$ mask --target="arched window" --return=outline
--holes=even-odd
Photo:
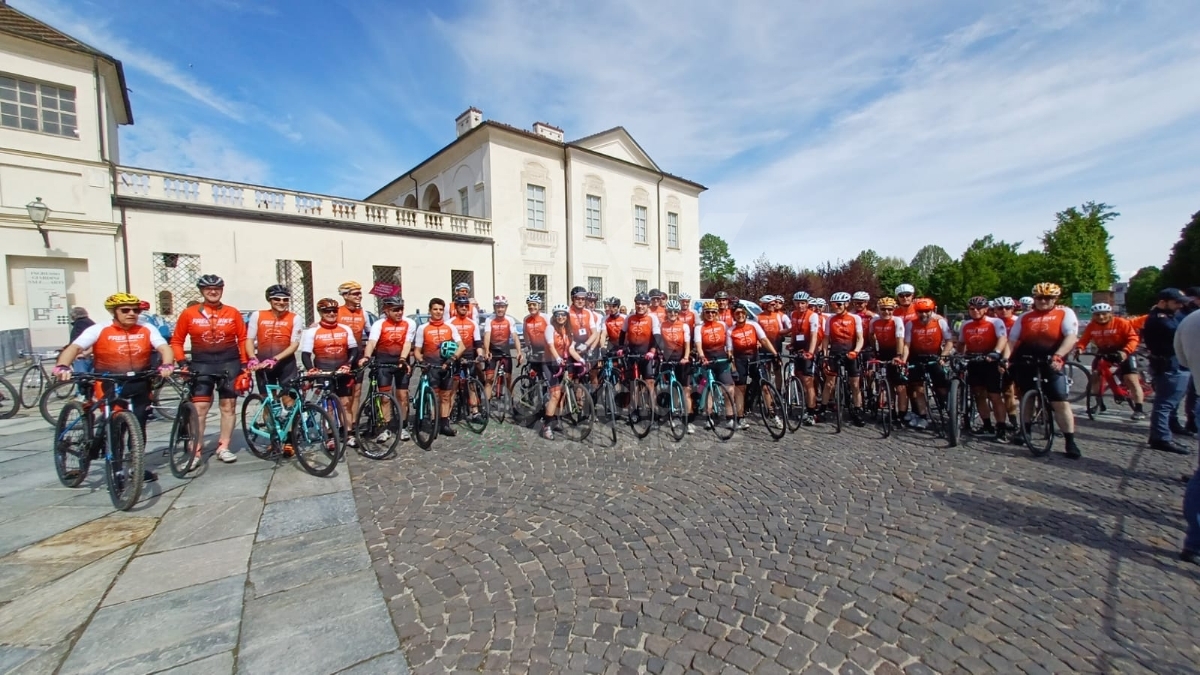
[[[437,212],[441,212],[440,202],[441,202],[440,192],[435,184],[431,184],[425,189],[423,200],[424,204],[423,208],[427,211]]]

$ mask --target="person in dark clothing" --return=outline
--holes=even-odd
[[[1195,375],[1189,378],[1189,385],[1186,391],[1184,407],[1185,407],[1185,418],[1184,433],[1193,435],[1197,434],[1197,427],[1195,413],[1197,401],[1197,395],[1195,387]],[[1182,315],[1186,317],[1200,308],[1200,286],[1194,286],[1184,291],[1190,300],[1180,311]]]
[[[1175,411],[1183,399],[1189,376],[1188,371],[1181,366],[1175,354],[1174,338],[1181,317],[1179,311],[1187,300],[1186,296],[1177,288],[1167,288],[1159,292],[1157,303],[1150,311],[1143,329],[1143,342],[1150,354],[1149,365],[1154,392],[1154,402],[1151,418],[1149,444],[1152,448],[1178,454],[1189,454],[1188,448],[1175,442],[1174,434],[1183,434],[1184,430],[1175,417]]]
[[[75,341],[84,331],[96,323],[89,317],[86,308],[76,306],[71,308],[69,315],[71,322],[70,335],[68,344]],[[92,369],[92,361],[90,349],[72,363],[74,373],[89,373]]]

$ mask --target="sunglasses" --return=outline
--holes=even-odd
[[[352,291],[354,292],[349,292],[342,295],[346,296],[361,296],[363,292],[359,291]]]
[[[1053,300],[1057,297],[1055,296],[1034,296],[1034,300],[1037,301]]]
[[[404,306],[400,305],[402,306],[389,306],[385,307],[385,310],[390,311],[402,311],[404,310]]]
[[[913,297],[914,294],[910,293],[900,293],[902,294],[897,294],[897,297],[905,298],[906,297]]]
[[[829,302],[830,306],[835,307],[840,307],[845,305],[847,303],[841,302]]]
[[[273,297],[269,299],[272,302],[290,302],[290,298],[284,297]]]
[[[321,309],[320,308],[319,313],[323,314],[332,313],[337,313],[337,308],[324,308],[326,309]]]
[[[125,314],[133,313],[134,314],[138,314],[142,313],[143,309],[136,307],[117,307],[114,312]]]

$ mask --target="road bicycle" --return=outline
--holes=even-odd
[[[561,395],[558,402],[558,415],[566,425],[568,440],[584,441],[590,434],[592,429],[593,407],[592,398],[584,384],[576,380],[572,371],[583,364],[552,366],[560,369],[556,376],[561,378]],[[526,426],[534,424],[550,401],[550,388],[541,370],[542,364],[530,364],[528,371],[517,378],[514,382],[512,391],[514,418]]]
[[[883,438],[887,438],[891,435],[896,417],[896,403],[891,384],[888,379],[888,363],[877,359],[869,359],[865,364],[862,376],[864,411],[871,415]]]
[[[497,423],[503,423],[512,409],[511,383],[507,366],[512,361],[511,357],[505,356],[492,356],[496,363],[491,384],[487,386],[487,407],[489,416]]]
[[[777,441],[785,435],[786,428],[781,415],[781,406],[783,399],[778,390],[770,380],[770,374],[767,366],[774,363],[774,358],[760,358],[749,361],[749,367],[755,369],[758,377],[747,384],[744,403],[744,413],[749,414],[751,410],[756,411],[771,438]]]
[[[54,361],[60,352],[56,351],[43,353],[20,351],[20,356],[30,359],[32,363],[24,372],[19,384],[19,391],[20,401],[23,406],[30,409],[38,407],[44,391],[49,383],[55,381],[44,364]]]
[[[401,406],[392,391],[381,391],[377,383],[381,373],[390,371],[394,382],[399,381],[407,365],[393,364],[385,364],[374,361],[368,366],[364,384],[364,396],[359,405],[355,428],[358,438],[358,452],[369,459],[384,459],[393,455],[400,440],[399,430],[402,423]]]
[[[848,371],[846,365],[847,356],[826,355],[821,358],[821,367],[817,370],[823,374],[823,379],[832,377],[835,381],[831,407],[832,417],[835,424],[835,430],[838,434],[843,430],[846,408],[853,406],[849,384]],[[818,392],[825,392],[824,381],[819,384]]]
[[[1034,386],[1023,394],[1020,399],[1018,413],[1021,433],[1024,441],[1034,457],[1039,457],[1048,454],[1052,447],[1055,434],[1055,419],[1046,390],[1046,382],[1042,375],[1042,367],[1051,362],[1051,357],[1023,356],[1017,358],[1022,368],[1031,368],[1034,374]]]
[[[811,424],[811,420],[807,418],[807,408],[804,384],[800,377],[796,373],[795,363],[801,357],[793,355],[788,358],[783,370],[783,389],[785,416],[785,422],[788,430],[794,433],[806,423]]]
[[[1105,393],[1109,392],[1116,405],[1128,405],[1132,408],[1133,400],[1128,389],[1117,375],[1114,366],[1123,361],[1118,354],[1097,355],[1092,365],[1092,379],[1086,395],[1086,411],[1090,419],[1094,420],[1099,413],[1106,411]],[[1143,401],[1147,400],[1154,393],[1141,371],[1136,371],[1137,382],[1143,394]],[[1137,358],[1132,355],[1125,358]]]
[[[632,367],[632,373],[625,384],[629,390],[629,400],[627,418],[629,424],[635,436],[639,439],[643,439],[648,436],[654,425],[654,398],[650,388],[641,373],[643,356],[629,356],[624,359],[625,364]]]
[[[115,509],[127,511],[138,501],[143,485],[144,454],[145,442],[140,423],[130,409],[129,401],[122,397],[123,389],[131,382],[148,380],[153,374],[153,370],[114,375],[78,374],[74,383],[92,387],[93,394],[89,402],[70,401],[62,408],[55,428],[53,450],[55,470],[61,483],[68,488],[77,487],[86,478],[91,460],[103,457],[105,464],[105,477],[110,498]]]
[[[302,401],[300,388],[309,383],[315,384],[330,378],[327,374],[299,377],[285,385],[267,384],[265,397],[256,393],[247,396],[242,406],[241,425],[250,452],[260,459],[280,461],[294,454],[303,469],[310,474],[319,477],[327,476],[333,472],[344,450],[336,424],[325,409],[312,402]],[[285,401],[284,396],[291,399],[290,405]]]
[[[452,401],[450,419],[451,423],[463,423],[470,431],[481,435],[487,427],[489,415],[483,411],[488,410],[484,385],[477,375],[476,365],[484,361],[477,358],[466,359],[460,358],[452,366],[453,374],[452,378],[454,395]]]
[[[667,429],[674,441],[678,442],[683,440],[687,432],[687,405],[688,401],[683,384],[676,378],[676,372],[681,363],[677,361],[662,361],[659,365],[659,370],[656,379],[656,397],[657,409],[656,414],[659,419],[666,422]]]
[[[412,366],[421,370],[415,394],[410,397],[411,410],[408,418],[411,422],[414,441],[422,450],[429,450],[437,437],[439,429],[440,400],[429,379],[429,369],[443,367],[416,362]]]
[[[968,383],[968,373],[971,363],[996,363],[985,356],[980,356],[954,356],[951,361],[951,370],[952,374],[947,395],[947,437],[950,447],[955,447],[969,435],[977,436],[982,433],[984,420],[977,408],[976,399]]]
[[[609,428],[610,443],[616,444],[617,439],[617,422],[622,413],[618,401],[618,390],[622,385],[622,372],[614,363],[615,359],[613,355],[606,355],[599,360],[598,384],[592,395],[596,418]]]
[[[944,358],[940,356],[917,356],[918,363],[923,366],[923,376],[922,380],[924,388],[926,409],[926,416],[930,427],[938,438],[947,437],[948,425],[948,390],[937,388],[934,383],[932,374],[935,368],[946,374],[946,366]],[[907,367],[907,371],[911,371],[918,364],[910,362]],[[947,387],[950,379],[947,374]],[[915,402],[909,402],[913,404],[915,411]]]
[[[706,428],[711,429],[720,441],[727,441],[735,435],[736,425],[734,418],[734,395],[731,387],[720,383],[714,375],[712,368],[716,365],[729,363],[729,358],[702,361],[695,375],[695,379],[700,393],[694,409],[698,412],[703,410],[706,420]]]

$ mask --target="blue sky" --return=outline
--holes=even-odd
[[[473,104],[488,118],[527,128],[538,119],[562,127],[571,139],[623,124],[663,169],[709,185],[701,200],[702,230],[726,237],[740,264],[769,251],[771,260],[804,266],[853,257],[864,247],[906,258],[929,242],[956,254],[986,233],[1033,247],[1058,210],[1090,200],[1112,203],[1122,215],[1111,226],[1118,270],[1126,276],[1142,265],[1161,265],[1200,198],[1200,38],[1195,30],[1196,0],[947,2],[721,2],[672,0],[391,2],[372,0],[253,2],[249,0],[10,0],[12,5],[124,60],[136,122],[121,133],[123,163],[361,198],[452,140],[456,115]]]

